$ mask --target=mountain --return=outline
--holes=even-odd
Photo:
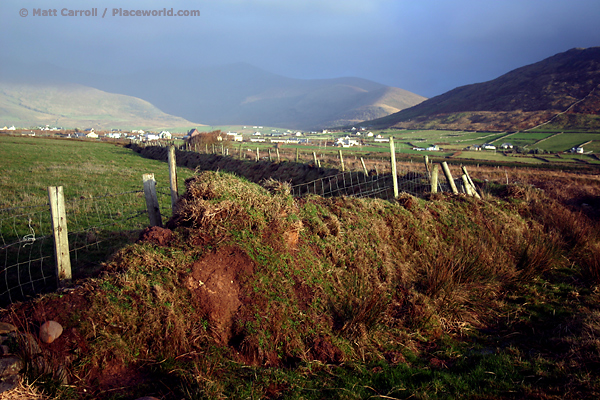
[[[259,125],[301,129],[321,128],[347,124],[356,124],[367,119],[372,119],[388,115],[422,102],[425,98],[402,89],[391,87],[361,78],[313,79],[295,79],[271,73],[245,63],[182,69],[174,68],[155,70],[112,76],[95,74],[75,73],[48,66],[36,71],[34,67],[23,67],[29,76],[35,76],[39,82],[72,82],[112,93],[118,93],[144,99],[166,113],[210,125]]]
[[[124,128],[142,127],[156,129],[198,125],[181,118],[166,114],[148,102],[134,97],[110,93],[77,84],[51,83],[44,84],[40,83],[29,84],[9,82],[0,82],[0,125],[13,125],[26,127],[46,124],[59,127],[107,129],[115,127]]]
[[[382,118],[363,123],[373,127],[384,128],[390,127],[415,129],[432,128],[442,129],[499,131],[528,129],[550,121],[553,126],[564,128],[600,129],[600,46],[591,48],[577,48],[558,54],[536,63],[516,69],[491,81],[463,86],[427,100],[415,106]]]

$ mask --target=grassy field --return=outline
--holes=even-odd
[[[85,196],[95,196],[142,189],[142,173],[154,173],[158,188],[164,190],[169,188],[168,168],[162,163],[141,158],[122,146],[90,141],[64,140],[6,136],[0,135],[0,156],[3,161],[0,165],[0,208],[27,205],[31,202],[47,202],[46,190],[48,186],[63,186],[66,198]],[[191,171],[181,170],[178,176],[179,184],[183,188],[183,181],[191,175]]]
[[[0,202],[0,256],[3,260],[5,269],[0,288],[0,302],[5,305],[8,297],[20,298],[33,292],[45,291],[48,281],[45,277],[54,275],[53,242],[50,238],[52,227],[48,204],[48,186],[63,186],[67,216],[73,275],[79,277],[94,274],[110,254],[136,238],[140,230],[148,225],[142,181],[142,173],[154,173],[157,184],[158,197],[164,222],[171,214],[168,169],[165,163],[143,158],[122,146],[98,142],[21,137],[0,136]],[[178,175],[179,186],[183,188],[185,179],[193,175],[192,171],[180,167]],[[40,285],[34,285],[22,291],[22,282],[39,280]]]

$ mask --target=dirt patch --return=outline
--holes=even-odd
[[[163,228],[156,226],[147,228],[140,233],[139,241],[143,242],[147,242],[159,246],[167,246],[171,243],[173,236],[172,230]]]
[[[191,267],[192,272],[185,277],[185,285],[193,293],[193,299],[201,314],[208,319],[211,331],[217,341],[223,344],[227,344],[232,336],[233,317],[246,300],[243,288],[243,281],[254,272],[254,263],[244,251],[237,247],[227,246],[210,253],[200,260],[194,263]]]

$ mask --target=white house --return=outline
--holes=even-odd
[[[513,145],[510,143],[503,143],[501,146],[502,149],[513,149]]]
[[[94,139],[98,138],[98,135],[94,132],[93,131],[89,132],[86,136],[87,138],[91,138]]]
[[[347,136],[343,138],[338,138],[334,144],[334,146],[349,147],[354,146],[358,146],[360,145],[359,141],[353,139],[349,139],[351,138]]]
[[[584,152],[584,148],[582,147],[575,147],[571,149],[571,152],[574,153],[583,154]]]
[[[486,143],[482,145],[482,149],[487,150],[496,150],[496,147],[494,145],[487,143]]]
[[[426,150],[429,151],[439,151],[439,149],[437,145],[432,145],[434,146],[427,147]]]
[[[162,130],[159,135],[161,139],[165,139],[170,140],[172,138],[172,134],[168,131]]]

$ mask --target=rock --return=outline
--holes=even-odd
[[[0,335],[4,335],[11,332],[17,331],[17,328],[13,325],[9,323],[1,322],[0,323]]]
[[[63,328],[58,322],[54,321],[46,321],[40,328],[39,336],[41,341],[48,344],[53,342],[55,340],[62,334]]]
[[[0,358],[0,376],[3,377],[18,374],[21,369],[23,369],[24,365],[23,361],[19,357],[13,356],[6,357]]]
[[[13,375],[10,375],[3,377],[0,378],[0,393],[3,393],[14,389],[17,387],[21,380],[21,376],[17,374]],[[14,398],[12,397],[7,397],[7,399],[10,398]]]

